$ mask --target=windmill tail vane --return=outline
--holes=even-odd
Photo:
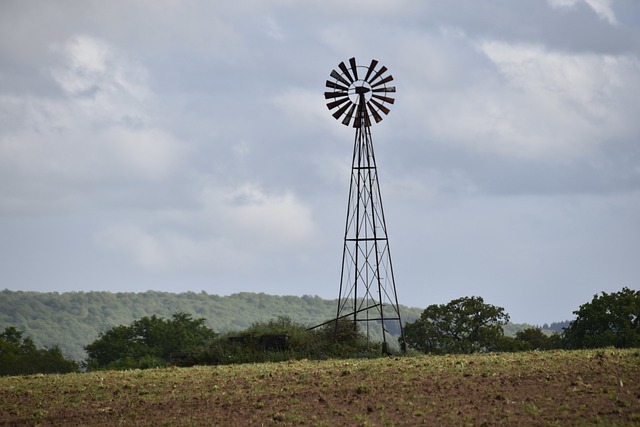
[[[331,79],[326,81],[325,99],[333,117],[344,125],[355,127],[355,135],[351,177],[345,230],[338,306],[336,312],[336,339],[338,335],[338,319],[352,319],[354,328],[360,323],[365,323],[367,336],[382,340],[382,352],[389,352],[388,336],[392,330],[404,344],[403,329],[397,295],[376,164],[370,129],[373,123],[379,123],[390,111],[389,106],[396,101],[391,95],[396,93],[396,87],[386,85],[394,80],[385,66],[380,66],[377,60],[372,60],[368,66],[358,66],[354,57],[348,63],[342,62],[330,74]]]

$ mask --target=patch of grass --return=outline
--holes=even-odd
[[[370,387],[366,385],[360,384],[355,389],[356,394],[364,394],[372,392]]]
[[[540,409],[535,403],[531,402],[524,402],[521,406],[522,410],[526,413],[530,415],[535,416],[539,414],[540,410]]]

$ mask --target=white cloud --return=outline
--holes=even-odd
[[[94,240],[97,246],[105,252],[117,254],[127,262],[146,271],[157,273],[180,271],[194,271],[198,270],[241,273],[244,268],[255,268],[255,254],[251,252],[244,253],[240,248],[224,238],[218,238],[191,236],[181,233],[172,228],[172,224],[163,224],[157,230],[145,225],[128,222],[109,226],[94,234]]]
[[[266,245],[266,248],[276,250],[301,244],[314,233],[314,226],[310,209],[306,206],[291,192],[286,192],[279,194],[268,193],[255,184],[246,184],[232,189],[222,189],[210,186],[202,191],[200,199],[207,216],[215,219],[210,224],[216,234],[221,233],[226,236],[243,239],[258,246]]]
[[[107,71],[107,61],[112,61],[112,53],[110,47],[106,44],[87,36],[76,36],[66,42],[62,47],[54,46],[53,51],[60,51],[66,59],[64,68],[53,73],[62,88],[73,95],[81,94],[86,91],[101,84],[108,76]]]
[[[584,2],[602,19],[613,25],[618,23],[614,12],[612,8],[613,0],[548,0],[548,3],[554,7],[574,7],[576,4]]]
[[[325,130],[333,130],[337,128],[326,107],[319,95],[318,91],[314,91],[295,87],[290,87],[272,98],[272,103],[284,113],[290,126],[305,129],[309,129],[316,126],[320,123],[329,124]]]
[[[325,0],[320,2],[324,7],[321,8],[325,11],[330,11],[342,15],[348,15],[346,14],[361,16],[372,16],[377,19],[381,16],[388,16],[405,15],[423,6],[412,1],[400,0],[390,3],[384,0]]]
[[[600,18],[614,25],[618,23],[615,14],[612,9],[613,0],[585,0],[590,7],[597,13]]]
[[[151,270],[155,270],[160,269],[168,263],[168,255],[164,245],[157,238],[140,227],[130,224],[122,224],[109,227],[96,234],[95,238],[98,245],[104,249],[117,251],[126,254],[126,256],[132,258],[133,263]]]
[[[537,45],[510,43],[499,41],[484,41],[478,44],[479,51],[488,58],[497,73],[485,81],[477,81],[472,85],[443,97],[440,112],[427,122],[436,135],[446,141],[455,141],[482,151],[488,150],[519,158],[556,159],[568,159],[590,155],[597,147],[617,140],[630,138],[640,130],[632,108],[640,92],[640,61],[633,55],[603,55],[588,53],[569,53],[552,51]]]
[[[153,96],[146,83],[146,72],[142,67],[126,59],[107,43],[85,36],[76,36],[54,49],[60,56],[60,64],[53,69],[51,74],[64,92],[61,98],[25,95],[0,95],[0,108],[8,114],[7,125],[0,130],[0,164],[4,175],[14,177],[0,185],[0,195],[9,196],[0,198],[0,209],[7,212],[18,206],[46,209],[47,203],[56,203],[74,192],[89,191],[85,198],[95,200],[95,189],[89,190],[85,183],[102,182],[102,186],[129,176],[134,182],[156,182],[170,176],[183,160],[186,150],[177,140],[159,126],[153,116]],[[43,199],[41,192],[35,189],[44,187],[48,196]],[[3,201],[13,199],[11,207]]]
[[[249,267],[261,271],[268,270],[269,266],[286,251],[303,248],[316,232],[310,209],[291,193],[271,194],[252,184],[247,184],[229,189],[208,185],[198,196],[199,205],[198,209],[151,213],[143,222],[127,223],[107,227],[95,236],[96,243],[105,250],[122,254],[134,264],[151,271],[172,271],[188,269],[199,269],[232,272],[243,275]]]
[[[582,0],[547,0],[550,5],[554,7],[571,7],[581,1]]]
[[[270,37],[278,41],[285,41],[285,34],[283,29],[281,25],[277,22],[275,18],[269,15],[266,19],[266,34]]]

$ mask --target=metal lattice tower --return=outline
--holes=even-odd
[[[379,62],[373,59],[368,67],[357,66],[355,58],[350,58],[348,68],[343,61],[339,65],[340,72],[333,70],[330,75],[334,80],[327,80],[326,87],[333,90],[325,93],[328,108],[334,111],[333,116],[345,125],[355,127],[355,136],[345,230],[340,286],[336,320],[347,318],[352,320],[355,328],[360,322],[365,322],[367,338],[375,327],[382,337],[382,352],[389,352],[388,334],[392,331],[404,338],[385,220],[370,129],[373,119],[376,123],[382,121],[382,113],[386,116],[389,112],[388,104],[393,104],[395,100],[388,95],[395,92],[395,87],[386,85],[394,79],[391,75],[385,75],[387,67],[377,68]],[[338,322],[336,322],[336,336],[338,332]]]

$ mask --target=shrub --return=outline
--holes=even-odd
[[[272,361],[280,361],[294,359],[319,359],[372,356],[373,352],[369,351],[365,338],[353,324],[349,321],[330,322],[317,329],[311,329],[301,324],[294,322],[289,318],[282,316],[269,321],[255,323],[244,331],[222,335],[211,342],[202,358],[205,363],[217,364],[250,363]],[[282,348],[265,348],[264,343],[264,337],[287,336],[286,345]],[[379,355],[379,345],[376,345],[375,355]]]

